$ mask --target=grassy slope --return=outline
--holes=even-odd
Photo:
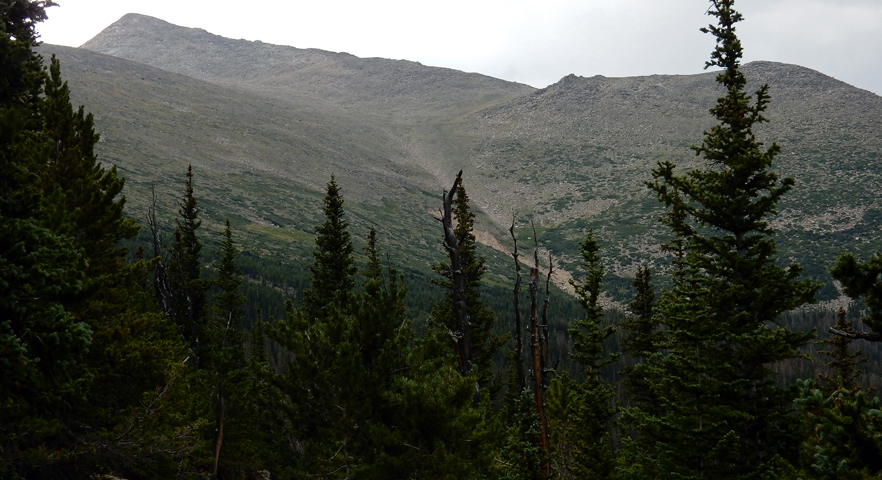
[[[664,269],[657,245],[666,234],[656,222],[660,207],[642,185],[657,160],[670,159],[688,168],[695,160],[689,148],[713,122],[707,111],[719,95],[712,74],[618,78],[568,76],[542,91],[478,75],[426,67],[413,62],[357,58],[350,55],[231,40],[137,15],[128,16],[85,46],[155,65],[164,71],[86,51],[46,46],[46,51],[58,51],[77,99],[97,115],[98,128],[104,135],[101,158],[118,164],[128,180],[133,214],[142,218],[150,185],[156,185],[160,203],[171,213],[187,162],[196,166],[209,228],[218,228],[224,214],[246,235],[244,243],[258,255],[302,269],[308,262],[312,228],[318,222],[322,185],[333,172],[344,189],[355,236],[374,224],[382,230],[392,262],[422,274],[440,257],[438,224],[433,217],[442,191],[461,168],[474,205],[481,209],[478,225],[497,248],[508,248],[507,228],[514,212],[520,213],[519,237],[531,236],[526,221],[535,220],[542,244],[553,252],[563,268],[574,268],[577,243],[586,228],[594,228],[605,249],[613,296],[625,301],[629,277],[639,263],[650,262]],[[744,67],[752,83],[770,82],[773,98],[768,114],[771,122],[759,137],[782,144],[779,170],[797,179],[797,188],[787,197],[775,222],[784,259],[797,260],[819,279],[840,250],[872,253],[878,245],[880,175],[882,98],[801,67],[757,61]],[[510,274],[509,258],[491,250],[491,278],[502,288]]]

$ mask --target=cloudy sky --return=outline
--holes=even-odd
[[[348,53],[359,56],[412,60],[431,65],[481,73],[538,87],[548,86],[567,74],[617,76],[660,74],[688,74],[701,72],[715,41],[697,30],[714,19],[704,14],[710,4],[704,0],[435,0],[283,0],[272,2],[244,0],[55,0],[60,6],[48,9],[50,19],[39,27],[43,42],[77,47],[128,12],[141,13],[187,27],[197,27],[222,36]],[[882,0],[737,0],[736,7],[746,18],[737,28],[745,50],[745,61],[768,60],[803,65],[882,96]]]

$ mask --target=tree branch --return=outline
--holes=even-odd
[[[865,340],[871,342],[882,342],[882,334],[873,332],[850,332],[830,327],[828,330],[829,333],[839,336],[852,339],[860,339]]]

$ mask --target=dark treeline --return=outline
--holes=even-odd
[[[307,269],[243,252],[229,219],[217,232],[202,226],[198,170],[182,172],[177,214],[163,219],[153,207],[142,225],[124,215],[123,179],[96,158],[92,116],[72,107],[57,59],[45,66],[33,49],[48,1],[0,0],[3,33],[0,43],[0,477],[14,479],[125,478],[562,479],[877,479],[882,471],[882,407],[873,395],[882,338],[882,256],[861,261],[845,253],[831,270],[855,304],[837,312],[810,308],[822,286],[806,278],[798,265],[781,265],[768,221],[794,182],[771,169],[779,146],[760,143],[753,134],[769,101],[767,87],[746,94],[733,0],[711,0],[708,12],[717,22],[703,30],[718,40],[707,66],[718,67],[722,97],[709,110],[718,122],[693,149],[705,166],[683,173],[671,162],[660,162],[645,182],[667,209],[661,219],[671,232],[662,248],[672,261],[669,278],[657,279],[647,266],[639,269],[630,287],[632,301],[622,309],[604,306],[604,251],[589,228],[579,244],[580,265],[569,296],[550,284],[549,261],[518,239],[512,224],[511,286],[498,287],[483,281],[488,268],[473,233],[475,219],[461,171],[443,197],[438,256],[431,277],[388,261],[381,224],[367,232],[352,232],[347,221],[343,190],[331,175]],[[855,340],[865,341],[866,354],[854,349]]]

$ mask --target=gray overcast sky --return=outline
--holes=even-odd
[[[447,67],[544,87],[571,73],[583,76],[603,75],[612,77],[657,74],[688,74],[701,72],[715,41],[697,30],[715,19],[704,14],[710,4],[703,0],[447,0],[442,2],[425,0],[282,0],[275,2],[216,0],[55,0],[61,6],[48,9],[49,19],[39,27],[43,42],[77,47],[128,12],[150,15],[178,25],[201,28],[226,37],[349,53],[362,57],[378,57],[413,60],[428,65]],[[737,28],[745,50],[745,61],[769,60],[802,65],[882,96],[882,0],[737,0],[736,7],[746,18]]]

